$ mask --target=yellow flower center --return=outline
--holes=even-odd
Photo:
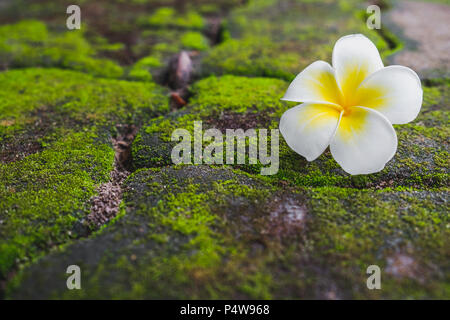
[[[350,114],[352,110],[355,105],[351,99],[345,99],[344,97],[343,101],[344,99],[343,103],[340,104],[340,107],[343,109],[340,111],[343,111],[343,115],[348,115]]]

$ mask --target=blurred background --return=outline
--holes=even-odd
[[[449,45],[447,29],[442,24],[447,25],[448,10],[441,6],[413,1],[376,0],[368,2],[358,0],[276,1],[219,0],[215,1],[201,0],[195,1],[119,0],[107,1],[21,0],[15,1],[1,0],[0,24],[11,25],[1,29],[2,44],[1,59],[3,68],[34,66],[55,66],[85,71],[107,77],[147,80],[153,76],[158,82],[165,82],[163,70],[171,56],[183,50],[191,51],[191,56],[206,55],[200,70],[195,70],[203,75],[225,73],[279,77],[289,80],[310,62],[312,57],[330,61],[329,44],[343,34],[364,33],[373,40],[385,58],[400,50],[403,46],[421,51],[415,54],[405,54],[394,62],[428,71],[432,69],[445,73],[449,62],[446,53]],[[66,23],[66,8],[72,4],[80,5],[82,28],[77,32],[67,32]],[[365,9],[373,3],[382,8],[382,29],[369,31],[364,23],[369,15]]]

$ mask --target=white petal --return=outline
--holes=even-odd
[[[300,73],[296,77],[292,82],[286,92],[282,100],[301,102],[329,103],[336,104],[340,104],[341,100],[341,94],[336,81],[334,70],[327,62],[321,61],[316,61],[307,67]]]
[[[345,97],[347,98],[351,96],[362,81],[371,74],[383,68],[383,64],[376,46],[366,37],[360,34],[355,34],[342,37],[336,43],[333,50],[332,63],[336,73],[336,78]]]
[[[397,148],[397,137],[395,131],[389,121],[380,113],[372,109],[360,107],[353,107],[349,114],[344,113],[341,119],[335,135],[330,145],[330,149],[334,158],[346,172],[353,175],[358,174],[367,174],[377,172],[382,170],[387,162],[394,156]]]
[[[288,110],[281,116],[279,128],[284,138],[291,149],[303,156],[310,162],[322,154],[329,144],[336,130],[339,120],[340,112],[337,108],[327,105],[304,103]]]
[[[356,93],[356,97],[355,105],[367,107],[377,110],[387,117],[392,124],[402,124],[410,122],[416,118],[421,108],[423,93],[420,80],[417,74],[412,70],[406,67],[400,66],[389,66],[372,74],[361,84]]]

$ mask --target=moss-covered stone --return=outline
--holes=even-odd
[[[134,1],[112,0],[99,0],[97,1],[76,1],[82,11],[82,30],[89,42],[100,56],[112,58],[121,64],[128,66],[148,55],[146,43],[148,37],[142,37],[142,33],[149,31],[172,31],[174,36],[168,43],[184,38],[182,42],[185,48],[196,50],[204,50],[206,46],[205,38],[199,36],[201,32],[210,35],[209,19],[222,17],[231,7],[239,5],[242,0],[196,0],[188,1],[168,0],[164,1],[156,0],[138,0]],[[65,9],[74,3],[69,0],[15,0],[17,1],[5,1],[0,12],[0,24],[12,23],[28,19],[37,19],[46,23],[52,30],[79,33],[79,31],[69,31],[65,28],[67,16]],[[179,31],[180,37],[176,37],[175,31]],[[184,36],[184,32],[196,32],[193,34],[188,33]],[[143,52],[142,56],[135,52]],[[28,10],[23,10],[24,6]]]
[[[33,20],[28,21],[24,20],[15,24],[0,26],[0,59],[3,69],[19,67],[45,66],[52,67],[61,67],[81,71],[98,76],[116,78],[122,76],[122,68],[110,60],[95,57],[96,52],[84,38],[81,30],[72,31],[68,30],[59,34],[48,31],[47,27],[44,23]]]
[[[13,298],[178,298],[404,298],[444,298],[447,294],[445,285],[448,262],[448,217],[445,204],[446,190],[438,192],[399,190],[369,191],[344,188],[288,189],[281,190],[241,173],[201,166],[185,166],[178,168],[139,170],[129,179],[126,198],[127,213],[90,239],[81,241],[49,255],[21,273],[10,286],[9,295]],[[67,291],[64,271],[70,263],[80,265],[83,274],[81,290]],[[377,263],[385,272],[382,279],[383,290],[368,290],[366,286],[366,268]],[[399,259],[407,259],[407,266],[399,269],[397,265]]]
[[[85,132],[69,133],[58,141],[53,143],[43,151],[29,156],[25,159],[7,164],[0,164],[0,278],[4,279],[14,266],[32,260],[50,249],[78,236],[73,226],[90,212],[89,199],[94,193],[96,185],[109,180],[109,173],[113,168],[114,152],[106,137],[99,137],[95,130],[86,130]]]
[[[252,76],[263,76],[280,78],[290,80],[308,65],[317,60],[330,61],[333,44],[338,38],[347,34],[362,33],[366,35],[373,41],[384,56],[391,52],[388,45],[378,33],[367,29],[359,9],[360,1],[289,1],[265,0],[263,1],[250,1],[245,7],[234,9],[225,24],[224,41],[219,45],[213,48],[204,59],[202,74],[230,74]]]
[[[151,71],[155,70],[154,69],[162,67],[161,60],[153,56],[147,56],[137,61],[130,69],[128,73],[127,78],[133,80],[147,81],[151,81],[153,78]]]
[[[113,167],[114,153],[110,139],[112,135],[116,135],[116,124],[137,123],[168,111],[168,104],[165,90],[154,84],[102,79],[73,71],[33,68],[0,73],[0,140],[1,144],[0,181],[0,281],[19,264],[32,260],[56,246],[79,236],[76,226],[90,211],[89,199],[95,194],[96,186],[109,180],[109,174]]]
[[[205,26],[205,21],[201,15],[194,11],[187,12],[183,14],[178,13],[173,7],[162,7],[157,9],[154,13],[147,17],[143,17],[137,22],[140,24],[146,26],[162,28],[178,28],[193,29],[197,29],[202,30]]]
[[[173,131],[178,128],[184,128],[193,133],[193,122],[197,120],[204,120],[204,129],[215,127],[221,129],[228,128],[232,129],[265,128],[269,125],[273,126],[286,107],[286,103],[279,100],[280,94],[289,84],[282,80],[265,78],[251,78],[231,76],[224,76],[220,78],[212,77],[196,82],[192,88],[192,95],[189,107],[172,113],[166,116],[162,116],[154,119],[141,128],[133,144],[133,154],[134,164],[136,168],[157,166],[171,164],[170,154],[175,143],[171,142],[171,136]]]
[[[160,82],[165,82],[164,76],[168,65],[172,56],[183,50],[192,51],[203,51],[209,49],[209,40],[201,32],[173,29],[154,29],[142,31],[131,48],[134,55],[142,58],[133,65],[129,73],[128,78],[142,80],[146,80],[151,79],[147,76],[151,76],[156,80]]]
[[[344,289],[325,291],[324,298],[392,298],[397,299],[416,298],[434,298],[443,297],[448,294],[448,274],[444,271],[447,267],[448,226],[448,216],[445,212],[448,190],[426,191],[416,191],[400,187],[396,189],[387,188],[376,192],[364,190],[325,187],[309,189],[307,193],[311,196],[310,209],[316,222],[309,225],[308,235],[316,247],[311,254],[311,261],[328,261],[324,275],[318,277],[330,286],[345,287],[352,295],[347,297]],[[367,266],[373,264],[380,266],[382,273],[382,290],[367,290],[365,283]]]
[[[181,37],[181,41],[184,47],[188,49],[199,50],[204,50],[208,49],[209,46],[208,41],[202,34],[198,32],[190,31],[191,32],[187,32]]]
[[[68,259],[80,264],[86,279],[83,292],[84,297],[107,296],[129,298],[186,297],[195,298],[212,290],[205,286],[198,287],[198,283],[188,284],[191,276],[197,277],[202,283],[220,267],[223,256],[241,256],[240,252],[231,247],[227,248],[223,246],[222,222],[212,210],[217,205],[226,206],[231,198],[246,200],[254,192],[258,192],[251,186],[256,183],[245,176],[234,175],[230,170],[198,167],[191,168],[137,171],[130,179],[126,197],[127,213],[92,239],[74,244],[79,249],[68,247],[64,250],[65,257],[56,259],[57,263],[50,262],[57,278],[61,278],[58,271],[59,264]],[[120,271],[118,275],[122,280],[111,287],[104,287],[103,282],[115,273],[114,268]],[[54,285],[43,294],[49,297],[61,295],[59,281],[53,281]],[[87,250],[93,259],[80,259],[78,249],[82,251]],[[131,291],[124,291],[120,283],[130,285]],[[142,266],[142,273],[135,271],[134,265]],[[147,290],[149,283],[153,283],[153,290]],[[255,194],[253,201],[261,197]],[[89,286],[92,290],[85,290]]]
[[[346,174],[334,160],[328,150],[314,162],[309,162],[289,148],[280,136],[280,167],[278,173],[269,177],[275,182],[283,180],[295,185],[308,186],[349,186],[358,188],[396,186],[412,186],[418,188],[448,186],[448,145],[449,103],[448,99],[449,85],[445,81],[424,88],[424,105],[417,119],[410,124],[395,126],[399,141],[398,151],[395,156],[380,173],[368,175],[353,176]],[[251,78],[232,76],[224,76],[219,78],[213,77],[199,81],[192,88],[193,96],[187,109],[154,119],[141,129],[133,146],[133,155],[136,167],[148,167],[171,164],[171,151],[177,142],[171,142],[171,134],[177,127],[189,130],[193,137],[193,121],[203,120],[203,129],[214,127],[220,129],[225,135],[225,129],[277,128],[281,114],[295,104],[279,101],[288,85],[285,81],[265,78]],[[250,173],[260,173],[260,165],[236,166]]]
[[[165,82],[164,75],[167,64],[172,56],[181,50],[202,51],[209,49],[209,40],[206,35],[215,37],[208,29],[208,19],[206,15],[218,15],[234,4],[236,0],[190,2],[186,4],[178,2],[143,1],[131,2],[115,1],[83,2],[79,4],[83,11],[82,30],[68,30],[64,28],[66,15],[61,12],[61,8],[65,8],[72,3],[66,0],[48,1],[31,1],[27,6],[27,12],[20,12],[20,8],[25,4],[21,1],[6,4],[0,15],[0,22],[5,21],[11,22],[19,20],[16,24],[5,25],[0,28],[0,40],[3,39],[5,44],[0,47],[0,57],[3,62],[3,68],[38,66],[47,66],[69,68],[104,77],[125,78],[130,80],[149,81],[153,79],[161,83]],[[39,20],[20,20],[20,16]],[[153,60],[149,65],[149,59]]]
[[[152,83],[141,83],[116,80],[99,79],[82,73],[53,69],[31,68],[0,73],[0,85],[2,89],[0,93],[0,141],[4,142],[11,139],[18,140],[21,133],[44,131],[45,135],[52,133],[60,127],[79,128],[91,124],[108,127],[113,130],[113,123],[134,123],[138,125],[148,119],[168,111],[168,100],[164,89]],[[2,144],[2,149],[7,145]]]

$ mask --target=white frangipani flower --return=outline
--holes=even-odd
[[[419,77],[413,70],[402,66],[392,66],[384,67],[376,46],[364,35],[356,34],[342,37],[335,44],[332,57],[332,66],[323,61],[316,61],[303,70],[293,81],[282,99],[303,103],[286,111],[280,119],[280,130],[289,147],[310,161],[320,156],[329,145],[334,158],[347,173],[354,174],[367,174],[380,171],[395,154],[397,147],[397,137],[392,124],[403,124],[414,120],[420,111],[423,94]]]

